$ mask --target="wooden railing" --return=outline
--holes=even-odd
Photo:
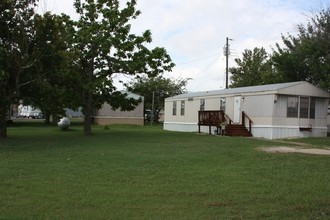
[[[231,125],[233,122],[233,121],[228,115],[224,113],[224,117],[227,119],[225,120],[229,122],[227,124]]]
[[[222,123],[231,124],[232,124],[233,121],[231,120],[227,114],[226,114],[221,110],[211,110],[207,111],[199,111],[198,114],[198,119],[199,133],[200,131],[200,126],[209,126],[209,132],[211,135],[211,126],[216,126],[214,127],[220,128]]]
[[[199,111],[198,114],[198,121],[199,133],[200,131],[200,126],[209,126],[209,132],[211,135],[211,127],[213,126],[219,128],[220,128],[223,123],[227,125],[231,125],[233,122],[227,114],[226,114],[222,111],[213,110],[211,111]],[[242,126],[245,127],[246,121],[247,119],[248,121],[248,130],[251,134],[252,128],[252,124],[253,122],[249,116],[243,111],[242,112]]]
[[[251,133],[252,128],[252,124],[253,122],[249,116],[243,111],[242,112],[242,124],[245,128],[245,120],[248,119],[249,123],[249,127],[248,131]]]

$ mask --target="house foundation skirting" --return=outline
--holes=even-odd
[[[327,137],[327,127],[312,127],[311,131],[301,131],[299,126],[283,126],[261,125],[253,125],[251,130],[253,137],[256,137],[270,139],[292,138],[315,137]],[[176,131],[185,132],[198,132],[198,123],[188,123],[168,122],[164,122],[163,126],[164,130]],[[206,133],[210,132],[208,126],[201,126],[201,132]],[[212,134],[216,127],[212,127]]]
[[[101,125],[105,125],[122,124],[138,125],[143,126],[144,124],[144,118],[142,117],[106,117],[96,116],[98,117],[94,117],[94,123]]]
[[[174,131],[185,132],[198,132],[198,124],[196,123],[189,123],[171,122],[164,122],[163,127],[164,130]],[[207,129],[208,131],[208,126]],[[203,130],[202,132],[204,132]],[[202,128],[201,129],[202,131]]]
[[[298,126],[277,126],[254,125],[256,126],[252,126],[252,131],[253,137],[259,137],[269,139],[273,139],[292,138],[296,138],[315,137],[327,137],[327,127],[313,127],[309,130],[303,130]]]
[[[164,130],[174,131],[185,132],[198,132],[199,130],[198,123],[187,123],[169,122],[164,122],[163,127]],[[209,133],[209,126],[200,126],[200,132],[205,133]],[[217,129],[217,127],[213,126],[211,126],[211,133],[214,134],[214,133]]]

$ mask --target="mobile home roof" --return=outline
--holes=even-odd
[[[258,86],[254,86],[235,88],[226,89],[209,91],[197,92],[180,94],[167,99],[175,99],[190,98],[197,97],[214,96],[225,95],[223,96],[230,95],[240,94],[253,93],[257,93],[272,92],[276,94],[279,93],[280,90],[299,85],[304,84],[308,84],[310,83],[304,81],[300,81],[298,82],[282,83],[276,84],[262,85]],[[329,97],[329,93],[328,95],[324,90],[321,96],[322,97]]]

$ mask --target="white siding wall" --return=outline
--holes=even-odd
[[[252,133],[254,137],[260,137],[270,139],[288,138],[297,137],[308,137],[312,136],[317,137],[326,137],[327,133],[327,120],[326,116],[328,103],[327,99],[320,98],[316,99],[315,115],[315,119],[287,118],[287,95],[266,94],[242,94],[241,110],[246,112],[253,122],[252,127]],[[167,99],[165,102],[165,112],[164,129],[167,130],[193,132],[198,132],[198,112],[200,108],[200,100],[205,98],[205,110],[220,110],[220,97],[226,97],[226,114],[233,120],[234,108],[234,97],[240,95],[218,95],[220,96],[206,97],[194,97],[192,101],[185,100],[185,116],[180,116],[180,104],[182,99],[177,99],[177,115],[173,117],[172,113],[173,101],[176,99]],[[302,126],[306,127],[306,125],[312,125],[312,131],[300,131],[298,127]],[[208,126],[201,126],[201,131],[206,133],[210,132]],[[211,128],[211,132],[213,133],[215,128]]]
[[[194,99],[190,101],[187,100],[189,99],[177,99],[173,100],[165,100],[165,106],[164,123],[163,128],[166,130],[177,131],[190,132],[194,132],[198,131],[198,116],[196,111],[200,110],[199,109],[200,101],[199,99]],[[181,101],[185,101],[185,111],[184,115],[181,115]],[[176,115],[173,115],[173,101],[177,101],[177,108]]]
[[[220,110],[220,97],[197,97],[189,100],[187,99],[169,99],[165,100],[165,113],[163,129],[168,130],[176,131],[191,132],[198,132],[198,112],[200,109],[200,100],[203,99],[205,100],[205,110]],[[185,102],[185,116],[180,115],[180,105],[182,100],[186,101]],[[177,101],[177,115],[172,115],[173,101]],[[201,132],[209,133],[209,128],[206,126],[201,126]],[[214,129],[212,128],[212,134]]]
[[[275,95],[271,94],[272,95],[261,95],[243,96],[244,98],[241,104],[241,110],[246,112],[245,113],[252,119],[254,125],[269,125],[267,126],[272,125],[272,120],[274,109],[274,103]]]
[[[315,112],[315,119],[287,118],[287,96],[283,95],[278,95],[276,101],[272,126],[268,126],[264,127],[257,126],[253,128],[253,136],[258,137],[266,137],[272,139],[286,138],[301,137],[326,137],[326,122],[325,118],[326,104],[326,99],[316,99]],[[308,127],[310,126],[312,127],[312,131],[300,131],[299,127]]]

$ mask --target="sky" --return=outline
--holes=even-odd
[[[322,9],[330,6],[330,0],[204,0],[137,0],[137,7],[142,13],[136,20],[132,21],[132,33],[141,34],[146,30],[151,30],[153,41],[149,47],[164,47],[176,65],[172,72],[165,75],[174,79],[191,78],[186,88],[189,92],[225,89],[225,77],[226,61],[223,51],[227,37],[233,40],[229,41],[230,46],[229,67],[235,66],[234,58],[241,58],[245,49],[252,49],[256,47],[264,47],[270,54],[276,43],[281,43],[281,35],[297,35],[296,25],[301,24],[306,24],[310,16],[317,13]],[[39,12],[51,11],[58,14],[63,13],[70,15],[73,19],[77,18],[73,6],[73,0],[39,0]],[[116,82],[117,89],[123,89],[122,85]],[[130,79],[118,77],[116,81]]]

